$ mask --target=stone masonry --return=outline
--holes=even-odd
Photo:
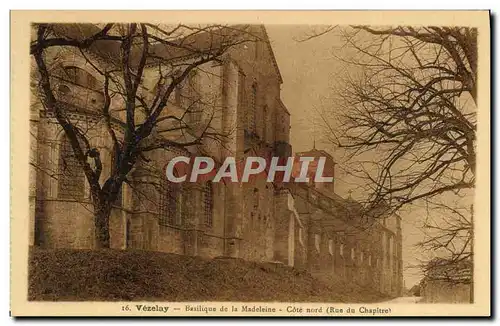
[[[340,278],[365,285],[392,295],[400,295],[402,287],[402,251],[401,224],[399,216],[391,215],[364,229],[356,226],[353,217],[361,212],[361,206],[351,199],[345,199],[335,194],[333,184],[307,184],[277,185],[259,177],[248,183],[213,183],[209,185],[198,183],[185,183],[175,188],[162,180],[162,168],[174,156],[195,156],[202,150],[220,160],[232,154],[238,160],[261,153],[274,156],[287,157],[293,155],[289,141],[290,127],[290,114],[280,98],[281,76],[264,26],[252,26],[253,31],[261,37],[261,41],[235,47],[218,63],[204,64],[203,71],[210,73],[194,75],[191,85],[218,110],[212,123],[221,130],[234,130],[233,135],[223,144],[204,143],[202,147],[156,151],[148,154],[149,163],[139,163],[129,175],[133,186],[125,184],[112,212],[110,222],[111,248],[124,250],[131,249],[150,250],[210,258],[221,256],[234,257],[255,261],[273,261],[304,269],[323,279]],[[35,101],[31,107],[31,158],[36,167],[30,166],[30,201],[31,245],[52,248],[90,249],[94,247],[94,225],[90,192],[84,177],[74,166],[64,133],[51,113]],[[93,127],[86,132],[90,142],[99,149],[104,157],[103,176],[109,166],[111,143],[102,120],[92,111],[103,104],[102,94],[79,82],[61,80],[58,85],[60,100],[65,103],[72,119]],[[100,77],[76,51],[66,51],[58,61],[59,68],[98,82]],[[327,156],[327,172],[334,176],[335,161],[328,153],[315,149],[296,156]],[[154,84],[155,74],[153,67],[146,74],[145,84]],[[124,118],[118,102],[111,112],[117,120]],[[169,102],[169,113],[180,109],[180,103]],[[61,33],[76,33],[72,26],[61,26]],[[114,127],[118,135],[124,135],[118,124]],[[161,193],[167,186],[170,198]]]

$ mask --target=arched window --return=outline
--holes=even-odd
[[[258,188],[254,188],[253,193],[253,209],[254,213],[258,213],[257,212],[259,208],[260,202],[259,190]]]
[[[320,252],[321,236],[320,234],[316,234],[315,233],[314,238],[315,247],[318,253]]]
[[[263,114],[262,121],[263,131],[262,136],[263,134],[263,140],[266,141],[268,125],[267,127],[267,122],[268,108],[266,104],[263,108]]]
[[[58,193],[58,197],[70,199],[80,199],[84,197],[85,176],[83,170],[74,154],[74,152],[70,142],[66,135],[63,135],[59,149],[59,160]]]
[[[183,220],[183,188],[181,183],[174,183],[167,180],[165,176],[162,176],[160,184],[160,202],[159,206],[160,208],[159,225],[182,225],[184,221]],[[174,175],[178,178],[178,172],[174,169]]]
[[[200,104],[202,101],[200,90],[198,84],[199,77],[197,71],[194,70],[189,73],[186,82],[184,86],[185,92],[184,108],[189,113],[188,117],[192,123],[199,123],[203,119],[202,110]]]
[[[301,227],[299,227],[298,237],[299,239],[299,243],[302,245],[300,246],[304,246],[303,232],[303,228]]]
[[[182,90],[183,92],[182,86],[183,85],[179,84],[175,87],[174,94],[175,105],[181,107],[182,103],[182,96],[183,98]]]
[[[246,112],[248,111],[246,93],[247,95],[246,88],[246,78],[243,72],[240,70],[238,73],[238,108],[242,112]],[[245,129],[248,129],[248,116],[243,115],[247,118],[243,121]]]
[[[99,83],[96,78],[86,71],[78,67],[72,66],[66,66],[64,68],[65,76],[62,78],[67,81],[83,87],[88,88],[94,90],[100,90]]]
[[[250,102],[248,110],[248,125],[247,127],[249,131],[255,132],[256,126],[256,117],[257,87],[257,83],[253,83],[252,86],[251,93]]]
[[[213,188],[212,184],[209,180],[208,182],[205,182],[203,192],[204,213],[205,219],[205,223],[208,227],[212,227],[213,223]]]

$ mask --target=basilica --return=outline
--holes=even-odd
[[[222,256],[284,264],[305,270],[324,280],[340,278],[392,295],[401,295],[403,282],[401,218],[395,214],[379,217],[368,227],[359,227],[356,217],[364,215],[362,205],[350,198],[343,198],[335,193],[335,182],[282,183],[270,182],[265,178],[256,178],[248,182],[215,182],[171,183],[164,176],[164,166],[175,157],[211,156],[218,163],[230,155],[241,161],[251,156],[326,158],[323,175],[335,178],[335,160],[329,153],[320,149],[294,153],[290,141],[290,113],[281,98],[280,91],[283,80],[265,26],[250,26],[259,41],[233,46],[219,61],[205,63],[179,88],[168,102],[169,112],[178,112],[182,106],[203,102],[211,109],[211,114],[193,114],[189,118],[194,124],[209,120],[214,129],[231,135],[220,141],[206,140],[202,143],[184,148],[159,149],[149,152],[147,158],[138,162],[129,175],[112,210],[110,221],[111,249],[156,251],[211,258]],[[95,247],[93,212],[89,186],[74,156],[71,145],[51,111],[41,105],[34,96],[30,110],[30,245],[48,248],[91,249]],[[69,117],[83,128],[90,142],[99,149],[104,158],[110,159],[112,145],[105,122],[96,112],[106,100],[99,88],[101,80],[96,67],[76,50],[60,51],[53,67],[57,98],[67,108]],[[58,26],[58,33],[71,37],[92,33],[92,26],[72,24]],[[156,66],[147,64],[142,92],[155,93]],[[116,102],[111,108],[114,129],[118,136],[123,135],[123,113]],[[111,48],[95,52],[96,61],[105,67],[114,56]],[[109,166],[103,159],[103,175]],[[196,94],[196,101],[186,104]],[[202,40],[204,36],[200,33],[196,40]]]

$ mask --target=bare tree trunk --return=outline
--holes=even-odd
[[[110,248],[109,220],[112,207],[111,203],[108,201],[102,201],[95,205],[94,213],[95,237],[96,249],[106,248]]]

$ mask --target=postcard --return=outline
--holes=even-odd
[[[490,208],[490,19],[489,11],[11,11],[11,315],[16,316],[190,316],[383,317],[406,316],[487,316],[491,315]]]

